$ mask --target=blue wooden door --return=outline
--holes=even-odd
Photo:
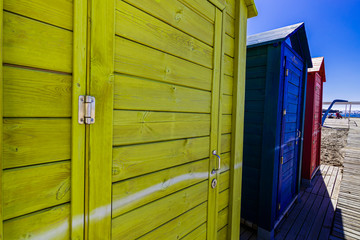
[[[292,53],[289,49],[285,48],[285,59],[283,89],[281,130],[280,131],[281,140],[279,162],[279,177],[277,213],[277,217],[280,217],[294,199],[297,193],[298,165],[299,158],[300,138],[301,134],[300,130],[300,121],[301,123],[300,111],[302,95],[303,64],[301,60]]]

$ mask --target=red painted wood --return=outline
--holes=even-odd
[[[326,80],[324,62],[324,58],[314,58],[313,62],[314,67],[312,69],[308,69],[308,74],[306,94],[306,103],[304,135],[303,155],[302,164],[302,178],[305,179],[310,180],[314,174],[314,172],[320,164],[321,136],[321,126],[322,108],[323,88],[323,84]]]

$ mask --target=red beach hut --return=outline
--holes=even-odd
[[[302,182],[307,185],[311,185],[311,180],[317,171],[320,165],[321,130],[322,107],[323,89],[323,83],[326,82],[325,70],[324,61],[324,57],[312,58],[313,68],[308,69],[306,101],[305,123],[304,132],[303,152],[302,167]]]

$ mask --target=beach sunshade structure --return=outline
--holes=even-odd
[[[254,35],[248,37],[247,49],[245,109],[244,142],[244,157],[242,186],[242,209],[241,214],[243,219],[258,226],[258,237],[268,239],[274,238],[274,228],[288,210],[295,200],[299,191],[299,174],[301,154],[304,102],[307,68],[312,66],[304,23],[294,25]]]
[[[243,134],[233,132],[243,128],[245,81],[246,29],[247,19],[258,14],[253,0],[166,0],[162,1],[146,0],[58,0],[54,1],[42,0],[21,1],[15,0],[0,0],[0,195],[0,239],[86,239],[90,240],[129,239],[239,239],[241,188],[242,142]]]
[[[311,180],[317,171],[320,165],[321,134],[322,107],[323,91],[323,84],[326,80],[325,70],[324,57],[312,58],[313,67],[308,69],[307,81],[306,98],[305,123],[304,128],[303,154],[302,165],[302,182],[306,185],[311,185]]]

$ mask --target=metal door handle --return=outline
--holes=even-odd
[[[297,129],[297,138],[300,138],[301,136],[301,131]]]
[[[218,160],[217,169],[214,169],[213,172],[220,170],[221,166],[221,158],[218,154],[217,156],[217,151],[215,150],[213,150],[212,154],[218,158]]]

